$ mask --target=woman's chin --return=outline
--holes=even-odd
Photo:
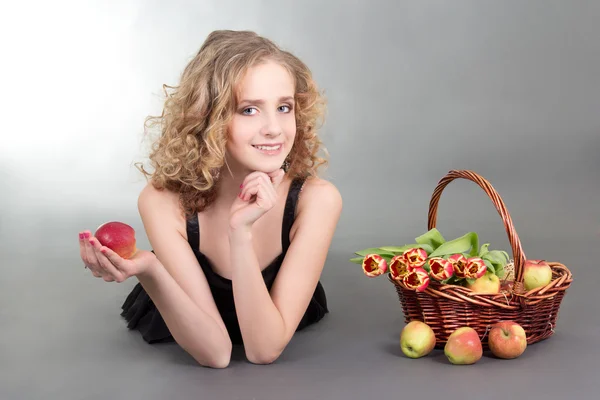
[[[282,163],[258,163],[249,167],[250,171],[255,171],[262,172],[268,174],[274,172],[278,171],[276,170],[282,169]]]

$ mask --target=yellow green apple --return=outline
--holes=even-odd
[[[528,291],[540,287],[546,286],[551,282],[552,278],[552,270],[550,266],[546,261],[542,260],[526,260],[524,267],[523,278],[524,288]]]
[[[485,294],[490,294],[499,293],[501,285],[499,278],[495,274],[490,272],[486,272],[482,277],[478,278],[472,283],[467,282],[466,287],[476,293]]]
[[[402,351],[407,357],[416,359],[427,355],[434,349],[436,342],[435,334],[432,328],[422,321],[415,320],[408,323],[401,332],[400,343]]]
[[[493,325],[489,333],[488,343],[490,350],[496,357],[504,359],[511,359],[519,357],[525,350],[527,346],[527,342],[526,333],[522,326],[514,321],[500,321]]]
[[[471,327],[464,326],[457,329],[450,334],[444,349],[444,353],[452,365],[468,365],[473,364],[480,360],[483,354],[483,349],[481,341],[477,332]]]

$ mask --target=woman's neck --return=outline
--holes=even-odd
[[[218,209],[224,209],[229,210],[233,202],[241,191],[241,185],[247,175],[252,171],[241,168],[234,168],[226,166],[222,168],[217,189],[217,197],[215,202],[218,206]]]

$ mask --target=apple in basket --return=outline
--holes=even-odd
[[[401,332],[400,343],[402,351],[407,357],[416,359],[427,355],[434,349],[436,342],[435,334],[431,327],[422,321],[415,320],[408,323]]]
[[[465,286],[474,292],[480,294],[492,294],[499,293],[501,287],[501,283],[497,275],[493,273],[487,272],[482,277],[478,278],[471,283],[467,282]]]
[[[513,321],[500,321],[493,325],[489,333],[488,343],[490,350],[496,357],[504,359],[511,359],[519,357],[525,350],[527,346],[527,342],[526,333],[521,325]]]
[[[452,365],[466,365],[473,364],[480,360],[483,354],[483,349],[481,341],[477,332],[471,327],[464,326],[457,329],[450,334],[444,349],[444,353]]]
[[[543,260],[526,260],[524,267],[523,277],[523,281],[525,289],[529,291],[530,290],[548,285],[552,279],[552,270],[549,264]]]

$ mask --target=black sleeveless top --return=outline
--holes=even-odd
[[[242,339],[233,297],[232,282],[216,273],[207,257],[199,250],[200,236],[198,219],[196,215],[186,221],[186,226],[188,241],[206,277],[217,307],[234,344],[242,344]],[[139,282],[126,298],[122,308],[122,315],[128,323],[128,328],[138,330],[147,343],[170,342],[174,340],[158,310]],[[295,178],[290,185],[285,206],[282,224],[282,253],[269,264],[262,272],[266,287],[270,291],[290,245],[290,232],[295,218],[297,201],[305,178]],[[321,320],[328,311],[326,296],[322,285],[319,281],[306,311],[297,328],[300,330]]]

